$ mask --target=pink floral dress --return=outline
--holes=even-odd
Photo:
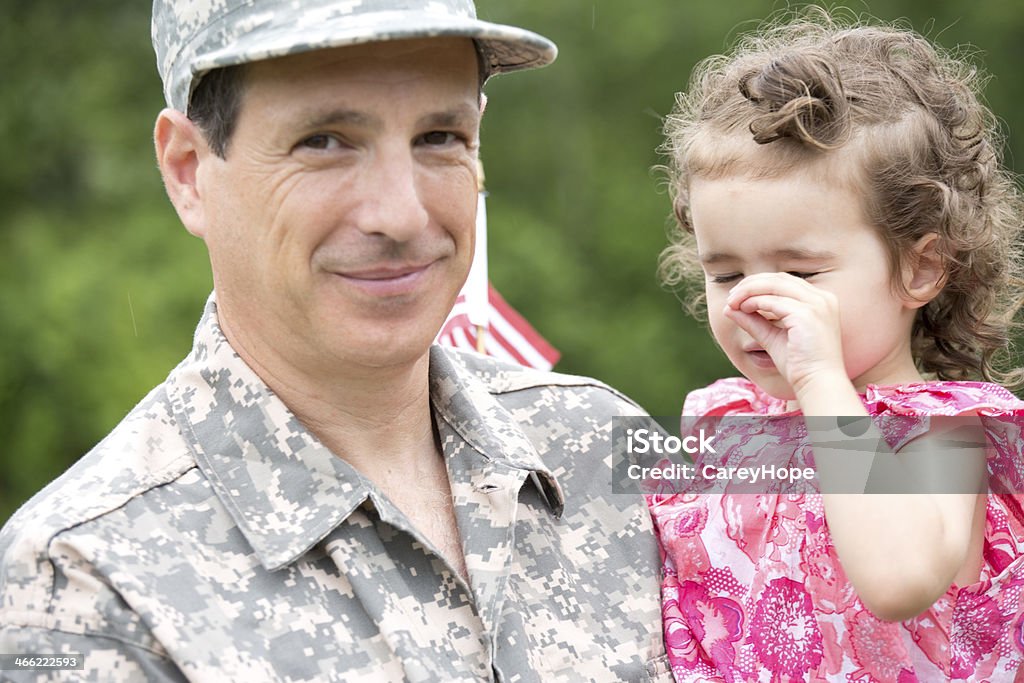
[[[1024,681],[1024,604],[1024,495],[988,494],[983,563],[979,582],[966,586],[954,586],[922,615],[901,623],[884,622],[869,613],[857,597],[838,562],[818,494],[673,494],[652,494],[648,498],[663,553],[662,601],[665,642],[674,673],[679,683],[703,681],[895,681]],[[994,490],[1024,492],[1024,403],[998,385],[974,382],[933,382],[887,387],[870,387],[862,398],[871,415],[936,415],[979,414],[992,446],[989,464]],[[726,379],[687,396],[683,415],[784,415],[785,402],[765,394],[746,379]]]

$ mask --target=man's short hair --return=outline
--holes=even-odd
[[[198,126],[207,142],[215,154],[222,158],[226,157],[228,146],[237,121],[244,87],[244,64],[211,70],[200,80],[190,98],[187,116]]]

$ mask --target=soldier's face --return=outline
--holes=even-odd
[[[206,223],[203,236],[210,252],[222,324],[232,341],[257,358],[272,356],[314,370],[321,364],[353,363],[370,367],[396,365],[422,358],[447,314],[468,272],[473,252],[477,186],[477,149],[481,113],[476,52],[469,39],[433,39],[389,42],[318,51],[252,64],[247,68],[238,122],[224,160],[209,156],[199,164],[197,179]]]

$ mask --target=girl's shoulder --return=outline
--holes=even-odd
[[[718,380],[707,386],[690,392],[685,398],[682,413],[686,416],[762,415],[774,415],[786,412],[787,401],[769,395],[748,379],[741,377],[732,377]]]
[[[980,415],[1024,415],[1024,402],[1002,386],[991,383],[971,381],[933,381],[887,386],[869,385],[866,389],[863,399],[870,415],[958,415],[966,413],[976,413]]]
[[[993,383],[970,381],[933,381],[883,386],[869,385],[861,397],[871,415],[957,415],[973,412],[982,415],[1011,415],[1024,416],[1024,402],[1004,387]],[[690,392],[685,398],[682,414],[686,416],[763,415],[781,415],[796,412],[788,410],[788,401],[769,395],[748,379],[741,377],[719,379],[708,386]]]

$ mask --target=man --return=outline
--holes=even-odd
[[[468,272],[473,246],[482,81],[494,73],[544,65],[556,55],[552,43],[527,31],[478,21],[470,0],[323,0],[299,4],[288,0],[156,1],[152,33],[168,104],[155,126],[157,157],[169,196],[185,227],[208,246],[215,284],[190,355],[96,448],[19,512],[0,535],[0,654],[80,654],[82,670],[50,673],[73,680],[291,681],[344,680],[463,681],[666,680],[658,605],[657,553],[643,501],[609,494],[611,416],[639,412],[635,406],[593,380],[529,371],[430,345]],[[11,679],[39,677],[38,668],[4,671]]]

